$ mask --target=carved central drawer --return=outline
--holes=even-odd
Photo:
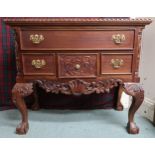
[[[55,50],[60,49],[58,50],[65,49],[77,49],[75,50],[82,49],[95,49],[93,50],[102,49],[133,49],[134,34],[134,30],[125,30],[121,31],[115,30],[33,30],[28,29],[24,30],[21,30],[20,35],[21,49],[24,50]]]
[[[89,53],[85,54],[81,54],[77,53],[79,54],[58,54],[58,77],[63,78],[69,78],[86,77],[96,77],[97,75],[97,64],[98,54],[94,53],[95,54]]]

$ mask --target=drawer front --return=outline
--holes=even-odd
[[[23,71],[23,74],[26,75],[54,75],[52,76],[56,75],[55,66],[55,58],[54,54],[44,54],[36,53],[38,54],[32,53],[28,53],[30,54],[22,54]]]
[[[105,53],[101,55],[101,74],[132,74],[132,68],[133,54],[107,54]]]
[[[21,49],[24,50],[73,50],[77,50],[88,49],[92,50],[105,49],[112,49],[110,50],[117,49],[133,49],[134,34],[134,30],[126,31],[121,31],[95,30],[46,30],[22,30],[20,33]]]
[[[94,54],[90,53],[92,54],[59,54],[58,57],[58,74],[59,78],[72,78],[85,77],[92,78],[97,76],[97,64],[98,54]]]

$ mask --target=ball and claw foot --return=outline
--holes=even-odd
[[[129,109],[128,116],[128,120],[127,127],[126,127],[129,134],[137,134],[139,133],[139,129],[134,121],[134,117],[136,112],[143,102],[144,98],[144,91],[140,84],[134,83],[125,83],[121,86],[120,87],[118,95],[117,106],[117,110],[121,110],[121,106],[120,101],[122,92],[124,92],[128,95],[132,96],[132,101],[131,105]]]
[[[27,133],[29,128],[29,124],[26,122],[22,122],[17,126],[16,130],[16,134],[23,135]]]
[[[139,129],[136,125],[136,123],[132,122],[131,122],[127,124],[127,130],[129,134],[138,134],[139,133]]]
[[[29,128],[28,119],[28,114],[27,107],[25,102],[24,97],[31,95],[33,92],[33,87],[32,83],[16,83],[13,88],[12,91],[12,100],[13,102],[19,110],[21,114],[22,121],[21,122],[17,127],[16,130],[16,134],[18,134],[22,135],[27,133]]]

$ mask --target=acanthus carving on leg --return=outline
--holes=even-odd
[[[17,134],[26,134],[28,130],[29,126],[28,121],[28,113],[26,105],[24,99],[24,97],[31,95],[33,92],[33,84],[31,83],[16,83],[13,88],[12,91],[12,100],[13,102],[17,107],[21,113],[22,119],[21,123],[17,126],[16,131]]]
[[[138,109],[142,103],[144,99],[144,91],[140,85],[135,83],[125,83],[124,85],[124,89],[125,93],[133,97],[131,106],[130,107],[128,115],[128,119],[127,130],[130,134],[138,134],[139,132],[139,128],[137,127],[135,122],[134,121],[134,117],[135,113]]]

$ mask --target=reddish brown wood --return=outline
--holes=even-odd
[[[118,87],[118,93],[116,106],[116,110],[121,111],[123,110],[123,106],[121,102],[121,100],[123,89],[123,84],[120,84]]]
[[[36,17],[32,18],[27,17],[21,18],[22,17],[18,18],[16,17],[14,18],[5,18],[4,21],[9,24],[13,26],[16,25],[20,26],[27,25],[31,25],[35,26],[42,25],[79,25],[96,25],[96,26],[100,25],[113,26],[117,25],[118,26],[125,26],[129,25],[138,26],[144,26],[151,23],[151,19],[147,18],[138,18],[120,17],[114,17],[116,18],[110,17],[55,17],[49,18],[51,17]]]
[[[107,48],[96,48],[95,52],[101,57],[101,52],[102,54],[111,53],[115,54],[128,53],[133,53],[131,68],[132,72],[133,73],[129,72],[129,66],[123,67],[127,72],[123,73],[120,69],[118,70],[113,70],[109,73],[108,71],[102,73],[103,67],[101,68],[102,64],[100,60],[101,59],[97,59],[97,80],[109,78],[118,78],[124,81],[135,82],[139,80],[139,78],[136,70],[138,63],[138,59],[136,59],[138,53],[138,49],[137,47],[141,44],[137,44],[138,32],[143,28],[146,23],[150,23],[152,21],[143,19],[143,20],[139,19],[133,20],[127,18],[123,19],[119,18],[109,18],[111,19],[103,18],[77,18],[73,20],[73,18],[53,18],[49,19],[44,18],[34,19],[35,20],[24,18],[15,20],[7,19],[6,18],[6,22],[13,24],[17,24],[15,28],[16,32],[16,38],[19,45],[17,48],[19,52],[17,52],[17,63],[18,69],[17,82],[28,82],[37,79],[56,80],[60,77],[57,76],[59,72],[58,69],[57,54],[62,53],[69,53],[73,54],[78,53],[84,52],[82,53],[94,52],[94,48],[92,48],[90,43],[89,48],[61,48],[50,48],[48,47],[44,48],[48,51],[45,51],[40,47],[43,42],[42,41],[38,48],[36,47],[39,45],[33,45],[35,48],[37,50],[33,50],[34,48],[30,48],[29,50],[25,51],[21,51],[19,50],[23,42],[21,42],[21,32],[24,31],[28,32],[33,30],[34,32],[39,30],[44,32],[48,31],[49,33],[53,33],[59,31],[65,32],[71,31],[73,34],[72,38],[70,38],[71,42],[74,37],[74,32],[100,32],[100,33],[104,32],[103,34],[107,33],[107,34],[115,32],[134,32],[134,38],[131,40],[127,37],[125,41],[121,44],[117,45],[113,43],[119,49],[112,48],[108,48],[109,44],[107,41],[113,42],[111,37],[111,39],[105,38],[102,40],[104,41],[102,45],[107,46]],[[53,54],[54,53],[56,54],[55,61],[56,65],[50,65],[55,68],[55,72],[52,73],[54,70],[50,72],[42,72],[36,71],[23,73],[25,66],[26,65],[22,66],[22,53],[28,53],[34,54],[34,52],[43,54],[48,52]],[[124,43],[125,45],[127,40],[128,43],[128,38],[130,41],[132,40],[133,50],[126,50],[121,47]],[[83,44],[83,39],[75,42],[76,46],[79,46]],[[117,25],[117,19],[119,23],[122,19],[122,26]],[[96,43],[101,41],[93,38],[92,40],[96,42]],[[27,27],[27,25],[31,20],[31,27]],[[32,66],[27,67],[29,72],[32,68]],[[54,25],[54,21],[58,21],[57,26]],[[70,23],[70,25],[64,25],[61,23]],[[23,26],[21,27],[19,22],[23,22]],[[52,43],[50,38],[48,45]],[[80,39],[86,36],[83,34]],[[74,22],[79,24],[75,26]],[[135,24],[139,24],[139,26],[134,26]],[[129,36],[132,36],[132,34],[129,33]],[[62,43],[58,41],[57,44]],[[64,35],[68,38],[67,34]],[[109,26],[107,24],[109,20]],[[104,44],[105,41],[108,44]],[[85,25],[82,24],[84,21]],[[41,25],[44,23],[46,25]],[[38,26],[35,25],[38,23]],[[65,38],[63,41],[65,42]],[[22,36],[25,38],[27,37]],[[115,71],[116,73],[112,72]],[[46,53],[45,56],[46,58]]]
[[[141,41],[141,33],[146,24],[150,24],[152,20],[146,19],[116,18],[90,17],[78,18],[69,17],[71,18],[60,17],[58,18],[5,18],[4,21],[15,29],[15,38],[17,73],[16,81],[17,83],[13,89],[13,98],[15,103],[21,112],[22,116],[22,122],[19,128],[17,128],[17,133],[21,134],[26,133],[28,127],[27,110],[23,99],[25,95],[28,95],[33,92],[26,88],[32,88],[32,82],[33,84],[35,102],[31,108],[35,110],[39,108],[38,99],[38,95],[36,85],[40,86],[48,92],[55,93],[71,94],[78,95],[82,94],[101,93],[107,92],[112,88],[118,86],[119,90],[117,95],[118,97],[116,105],[116,110],[122,110],[123,108],[120,102],[121,95],[123,90],[129,95],[133,96],[133,102],[129,111],[128,133],[138,133],[138,129],[133,121],[134,114],[142,102],[143,98],[143,91],[139,91],[139,86],[133,86],[123,85],[124,82],[134,82],[139,81],[138,71]],[[31,34],[43,35],[44,39],[38,44],[34,44],[30,38]],[[122,59],[124,63],[119,67],[114,68],[110,61],[113,59]],[[119,43],[114,42],[112,35],[125,35],[125,39]],[[43,60],[43,67],[34,67],[34,62],[32,66],[32,60]],[[27,92],[23,96],[20,90]],[[29,86],[26,85],[30,82]]]
[[[132,103],[129,110],[128,119],[127,129],[128,133],[133,134],[137,134],[139,133],[139,129],[134,121],[134,117],[135,113],[143,102],[144,98],[144,91],[142,87],[138,84],[134,83],[125,83],[124,85],[124,89],[125,93],[133,97]]]
[[[110,92],[110,88],[111,89],[120,85],[121,84],[123,84],[121,80],[117,79],[110,79],[101,81],[93,82],[87,82],[83,80],[75,79],[77,80],[72,80],[64,83],[48,81],[44,81],[40,80],[35,81],[35,83],[38,83],[39,87],[43,88],[46,92],[56,93],[56,94],[60,93],[68,95],[80,95],[84,94],[86,95],[94,93],[101,93]]]
[[[28,115],[27,108],[25,103],[24,98],[25,97],[33,93],[33,87],[32,83],[16,83],[12,90],[12,100],[15,105],[16,105],[20,112],[22,117],[22,119],[21,123],[17,126],[16,131],[17,134],[26,134],[29,128],[28,119]]]
[[[97,75],[97,54],[88,53],[86,54],[81,54],[78,53],[74,54],[59,54],[58,57],[58,77],[62,78],[85,77],[96,77]]]
[[[31,107],[32,110],[39,110],[40,109],[39,100],[38,94],[37,83],[35,82],[33,82],[34,98],[34,102]]]
[[[135,58],[135,72],[134,76],[135,80],[133,81],[140,82],[140,78],[138,77],[139,73],[139,63],[140,59],[141,45],[142,31],[143,28],[141,27],[140,26],[137,30],[137,34],[138,36],[136,40],[135,39],[137,46],[135,48],[135,52],[136,50],[135,55],[136,53]]]
[[[54,54],[48,53],[31,53],[27,54],[29,53],[24,54],[26,53],[22,54],[23,71],[23,74],[26,75],[49,75],[54,76],[56,75],[55,64],[56,66],[55,62],[55,58]],[[32,61],[35,60],[44,60],[46,64],[43,67],[39,68],[34,68],[36,67],[32,65]]]
[[[132,59],[133,55],[131,54],[126,54],[128,53],[122,54],[115,53],[111,54],[103,53],[101,56],[101,73],[104,74],[132,74]],[[114,68],[112,63],[111,61],[112,59],[117,60],[115,59],[123,60],[123,64],[119,67],[121,68]]]
[[[133,47],[134,31],[113,31],[105,30],[107,31],[101,30],[93,30],[95,31],[89,30],[81,30],[83,31],[77,30],[51,30],[53,31],[47,30],[34,30],[28,29],[27,31],[23,31],[19,34],[21,34],[20,39],[21,37],[21,50],[37,50],[37,49],[41,50],[52,49],[59,49],[64,50],[69,49],[76,50],[80,48],[81,49],[95,49],[93,50],[100,49],[120,49],[118,50],[125,49],[133,49]],[[30,40],[30,35],[34,34],[33,35],[37,34],[42,35],[44,36],[44,40],[39,44],[33,44]],[[119,45],[115,43],[112,39],[112,35],[116,35],[117,34],[124,34],[126,38],[126,40],[120,44]]]
[[[84,79],[86,81],[96,81],[110,79],[119,79],[125,82],[131,82],[133,81],[133,77],[132,75],[120,74],[121,75],[115,74],[105,74],[100,76],[99,74],[96,78],[92,77],[93,78],[82,77],[77,79]],[[22,76],[17,76],[16,81],[19,82],[27,82],[34,81],[36,79],[42,79],[52,81],[62,81],[60,82],[72,80],[72,78],[58,78],[53,76],[43,75],[38,75],[34,76],[33,74],[33,76],[29,75],[26,75]],[[73,79],[75,79],[74,77]]]

